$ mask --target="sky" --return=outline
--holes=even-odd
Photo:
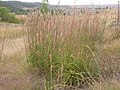
[[[117,4],[118,0],[66,0],[60,0],[60,4],[63,5],[74,5],[74,2],[76,1],[75,5],[76,4],[77,5],[90,5],[95,4],[99,5],[104,4]],[[56,5],[58,4],[59,0],[49,0],[49,4]],[[30,2],[40,2],[43,0],[19,0],[17,1]]]

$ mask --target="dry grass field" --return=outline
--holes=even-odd
[[[69,16],[57,15],[59,16],[53,15],[47,15],[43,16],[38,13],[33,14],[28,17],[28,21],[26,21],[25,25],[19,25],[4,23],[0,23],[0,90],[120,90],[120,26],[111,26],[111,23],[116,20],[116,10],[107,10],[97,14],[93,13],[81,15],[73,15]]]

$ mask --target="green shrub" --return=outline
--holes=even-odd
[[[0,7],[0,16],[1,20],[0,21],[11,23],[21,23],[19,22],[21,21],[16,18],[14,17],[16,16],[8,11],[10,10],[5,7]]]
[[[48,13],[49,9],[48,8],[48,0],[42,0],[42,5],[40,9],[43,14]]]

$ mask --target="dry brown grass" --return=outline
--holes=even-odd
[[[1,55],[0,60],[0,90],[24,90],[32,88],[29,80],[29,75],[23,73],[23,69],[22,69],[25,63],[25,54],[24,39],[23,35],[22,31],[23,32],[22,28],[11,26],[9,26],[11,28],[2,28],[1,26],[0,31],[0,57]],[[8,27],[8,26],[4,26],[6,25],[6,23],[3,27]],[[21,36],[20,34],[21,32]]]
[[[90,89],[88,90],[120,90],[120,81],[114,78],[114,79],[105,80],[99,83],[97,83],[97,82],[93,84],[93,85],[89,87]]]

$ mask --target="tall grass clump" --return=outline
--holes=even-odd
[[[28,62],[31,67],[37,69],[39,75],[44,75],[46,79],[46,83],[48,87],[46,89],[51,90],[57,86],[58,85],[78,86],[85,85],[91,83],[91,81],[96,79],[99,75],[100,73],[98,63],[97,63],[99,59],[99,51],[101,47],[103,38],[103,34],[105,26],[104,21],[101,20],[99,15],[91,15],[93,14],[87,15],[83,15],[81,18],[80,16],[75,14],[70,16],[64,15],[52,15],[49,13],[45,15],[46,14],[43,15],[38,12],[34,12],[33,14],[29,16],[29,19],[27,23],[28,33]]]

